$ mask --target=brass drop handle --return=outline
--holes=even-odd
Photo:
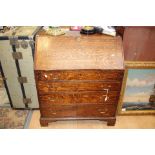
[[[57,80],[57,77],[53,77],[54,80]]]
[[[109,89],[103,89],[107,92],[105,93],[108,94],[109,93]]]
[[[108,109],[106,108],[105,107],[103,112],[103,109],[98,109],[99,113],[103,114],[107,113]]]
[[[48,99],[53,102],[55,101],[53,98],[49,97]]]
[[[106,102],[107,101],[109,97],[108,98],[109,89],[103,89],[106,91],[106,95],[102,95],[104,96],[105,96],[104,102],[105,101]]]
[[[46,75],[45,73],[44,76],[47,80],[48,76],[47,73]],[[57,80],[57,77],[53,77],[54,80]]]
[[[60,80],[61,78],[61,74],[59,73],[54,75],[53,73],[53,80],[58,80],[60,76]],[[51,73],[51,75],[52,75],[52,74]]]
[[[107,113],[104,111],[99,112],[102,114],[103,114]]]

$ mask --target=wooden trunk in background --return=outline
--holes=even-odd
[[[14,30],[10,30],[4,33],[0,33],[0,53],[1,71],[3,74],[4,83],[7,91],[10,102],[13,108],[37,108],[39,107],[34,76],[33,61],[34,50],[35,46],[34,42],[34,38],[40,27],[30,27],[24,26],[26,27],[16,27]]]

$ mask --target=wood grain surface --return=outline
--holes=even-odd
[[[107,121],[107,125],[114,125],[116,120],[115,115],[124,73],[124,58],[123,60],[122,42],[120,37],[111,37],[104,35],[96,35],[88,36],[82,35],[76,32],[71,32],[68,34],[61,36],[53,36],[47,35],[42,31],[37,37],[36,43],[35,64],[35,76],[37,85],[38,97],[40,106],[40,110],[41,114],[40,122],[42,126],[47,126],[49,122],[54,121],[61,120],[84,119],[96,119],[103,120]]]
[[[121,87],[121,83],[119,82],[102,82],[104,81],[100,82],[85,82],[81,81],[77,82],[69,82],[71,81],[67,82],[65,81],[57,82],[53,82],[47,83],[46,81],[46,83],[42,81],[39,81],[38,83],[38,87],[39,91],[41,94],[44,93],[56,92],[65,91],[96,91],[100,90],[105,91],[119,91]]]
[[[147,27],[129,27],[125,28],[125,30],[123,40],[124,54],[126,62],[127,61],[155,61],[155,26],[153,27],[145,26]]]
[[[53,70],[49,71],[41,70],[35,70],[35,74],[37,79],[35,80],[40,81],[52,81],[53,83],[53,80],[64,80],[62,81],[69,80],[94,80],[92,81],[96,80],[98,81],[99,80],[109,81],[113,80],[120,81],[123,79],[124,71],[125,70],[111,70],[113,69],[105,70],[95,70],[89,69],[91,70],[82,69],[84,70]]]
[[[35,70],[60,70],[65,69],[63,70],[80,69],[122,69],[124,68],[123,59],[123,52],[121,37],[114,37],[103,35],[89,35],[91,36],[77,34],[77,32],[72,32],[72,33],[68,35],[56,36],[42,35],[38,35],[36,38],[35,65]]]
[[[77,104],[75,103],[82,104],[90,104],[88,103],[95,104],[113,104],[117,105],[117,103],[119,96],[119,92],[114,91],[109,93],[108,95],[103,91],[87,91],[83,92],[71,92],[55,93],[45,94],[39,95],[40,105],[42,107],[49,107],[53,105],[54,104],[59,105],[59,104],[64,105]],[[106,98],[107,95],[107,100]]]
[[[42,116],[47,117],[57,117],[61,118],[68,117],[87,117],[91,118],[96,117],[103,117],[107,116],[111,117],[115,115],[116,107],[117,106],[111,105],[81,105],[64,105],[66,106],[58,105],[53,105],[53,106],[49,108],[49,107],[42,108],[41,113]]]

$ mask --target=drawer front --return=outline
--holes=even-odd
[[[38,85],[39,94],[48,93],[55,91],[60,91],[58,92],[63,91],[93,91],[102,90],[106,90],[108,89],[110,91],[120,91],[121,87],[121,83],[119,82],[91,82],[93,81],[89,82],[69,82],[71,81],[66,82],[62,81],[64,82],[50,82],[50,83],[42,81],[40,81],[39,80]]]
[[[105,105],[107,106],[101,105],[93,105],[89,104],[89,105],[58,105],[54,105],[49,108],[46,107],[41,109],[41,113],[42,117],[51,117],[55,118],[74,117],[82,117],[86,118],[97,117],[110,117],[115,116],[116,108],[116,106],[112,105]]]
[[[40,106],[43,107],[51,106],[53,104],[62,104],[66,105],[71,104],[77,104],[75,103],[82,104],[117,104],[119,97],[119,92],[114,91],[107,94],[105,91],[92,91],[88,92],[81,92],[79,93],[75,92],[69,93],[71,92],[61,93],[53,93],[49,94],[39,95]]]
[[[76,117],[77,109],[76,105],[69,105],[71,106],[67,105],[63,106],[65,105],[55,105],[57,106],[52,105],[51,107],[42,107],[40,110],[42,118],[43,117]]]
[[[107,80],[116,80],[120,81],[122,80],[124,71],[122,70],[71,70],[62,71],[58,70],[60,71],[35,71],[35,73],[37,80],[41,81],[45,81],[60,80]]]
[[[116,109],[116,105],[81,105],[83,106],[79,106],[78,105],[77,110],[76,116],[79,117],[110,117],[115,116]]]

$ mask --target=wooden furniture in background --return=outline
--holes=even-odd
[[[151,114],[155,113],[155,105],[153,106],[149,103],[149,99],[148,96],[152,96],[151,95],[151,91],[153,90],[154,86],[153,81],[155,81],[153,77],[154,76],[155,78],[155,27],[151,26],[142,27],[138,26],[139,27],[126,27],[124,33],[123,39],[123,43],[125,62],[125,74],[124,76],[122,88],[120,100],[118,111],[119,114],[127,114],[125,115],[132,114]],[[130,90],[134,89],[135,90],[134,95],[138,98],[139,96],[139,107],[136,103],[134,107],[132,102],[128,103],[128,107],[125,106],[125,102],[127,102],[127,96],[128,92],[129,94],[129,87],[127,86],[130,81]],[[147,102],[143,109],[143,107],[140,102],[143,102],[143,98],[148,98]],[[144,75],[146,76],[137,77],[145,71]],[[134,79],[138,81],[134,85],[133,81]],[[147,84],[151,87],[150,90],[148,88],[146,89]],[[130,98],[132,97],[131,94],[131,90],[130,93]],[[152,86],[150,83],[152,80]],[[122,108],[124,104],[124,108],[122,110]],[[147,96],[146,95],[147,93],[149,95]],[[149,73],[145,73],[147,72],[151,72]],[[139,84],[141,81],[141,85]],[[131,110],[127,110],[127,108],[129,109]],[[133,75],[134,72],[134,77]],[[132,75],[132,80],[131,78]],[[132,107],[134,108],[133,110]]]
[[[122,41],[120,37],[112,37],[104,35],[96,35],[88,36],[79,34],[79,32],[69,32],[65,35],[61,36],[49,36],[42,32],[37,35],[36,42],[35,65],[35,74],[41,115],[40,122],[42,126],[47,126],[49,122],[61,120],[100,120],[107,121],[107,125],[114,125],[116,119],[115,115],[121,87],[123,75],[124,73]]]
[[[149,61],[155,61],[155,27],[126,27],[124,33],[123,39],[123,43],[124,53],[125,61],[130,61],[134,62],[136,61],[140,62]]]

